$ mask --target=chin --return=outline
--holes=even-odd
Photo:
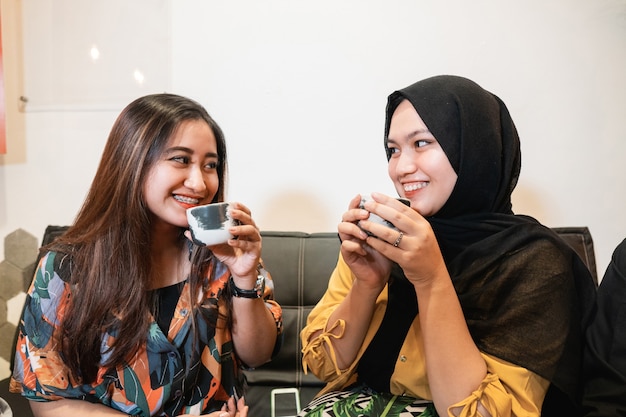
[[[172,218],[169,222],[172,226],[181,228],[186,229],[190,228],[189,227],[188,219],[187,219],[186,215],[181,218]]]
[[[426,217],[428,217],[433,215],[437,212],[433,211],[430,207],[425,207],[421,206],[418,204],[412,204],[411,207],[418,212],[421,216]]]

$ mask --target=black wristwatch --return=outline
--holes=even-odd
[[[259,266],[258,271],[257,279],[254,288],[249,290],[239,289],[235,284],[232,274],[229,279],[229,284],[231,292],[234,297],[245,298],[252,298],[250,299],[262,298],[264,293],[265,287],[265,270]]]

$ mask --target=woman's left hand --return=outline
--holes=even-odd
[[[260,232],[251,216],[251,212],[249,208],[238,202],[230,202],[230,214],[233,220],[239,221],[239,225],[230,228],[229,230],[235,239],[229,239],[227,243],[211,246],[210,248],[214,255],[222,262],[227,265],[234,278],[245,277],[251,280],[250,287],[254,286],[257,275],[257,268],[260,262],[261,249],[262,241]]]
[[[403,270],[407,278],[415,284],[428,284],[438,276],[446,267],[436,238],[428,221],[415,210],[399,202],[395,198],[378,193],[372,193],[375,203],[367,203],[368,210],[391,222],[398,230],[379,225],[366,224],[377,237],[367,237],[367,244],[391,260],[397,263]]]

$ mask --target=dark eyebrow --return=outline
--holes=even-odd
[[[193,154],[193,152],[190,148],[178,146],[177,146],[166,149],[164,153],[169,154],[177,152],[183,152],[189,154]],[[214,158],[218,158],[218,157],[217,153],[213,152],[208,152],[205,156],[205,157]]]
[[[411,139],[421,134],[427,133],[432,135],[432,133],[427,129],[419,129],[414,131],[405,137],[407,139]],[[388,137],[387,138],[387,142],[390,143],[394,143],[395,145],[396,141],[395,140]]]

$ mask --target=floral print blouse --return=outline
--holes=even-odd
[[[224,402],[241,388],[243,375],[239,370],[243,366],[235,355],[231,334],[223,318],[219,318],[216,326],[209,325],[202,317],[202,312],[193,310],[186,281],[177,304],[166,335],[154,319],[146,336],[146,343],[126,366],[110,369],[101,366],[93,384],[81,384],[72,377],[63,360],[60,350],[60,324],[63,320],[70,297],[71,289],[65,268],[61,267],[66,256],[49,251],[41,260],[28,293],[19,326],[15,361],[10,389],[31,400],[46,401],[68,398],[98,402],[130,415],[145,416],[174,416],[182,414],[198,414],[219,410]],[[214,269],[213,279],[205,286],[203,307],[217,304],[221,317],[227,313],[223,292],[230,274],[225,265],[214,259],[209,269]],[[267,307],[273,314],[277,327],[277,337],[282,331],[282,309],[273,299],[273,286],[269,276],[264,296]],[[113,332],[106,332],[102,340],[103,364],[106,360],[106,351],[116,336]],[[194,337],[191,318],[192,313],[195,317],[199,337]]]

